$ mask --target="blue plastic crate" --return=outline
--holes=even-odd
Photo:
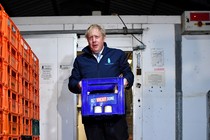
[[[82,82],[82,95],[81,93],[82,101],[82,115],[85,116],[89,116],[108,115],[120,115],[125,114],[125,101],[124,88],[123,79],[124,78],[120,77],[112,78],[95,78],[83,79]]]

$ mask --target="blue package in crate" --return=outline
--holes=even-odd
[[[112,78],[93,78],[83,79],[82,82],[82,92],[81,96],[82,102],[82,115],[85,116],[89,116],[108,115],[120,115],[125,114],[125,103],[124,86],[123,77],[116,77]]]

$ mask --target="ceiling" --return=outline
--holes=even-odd
[[[210,11],[210,0],[0,0],[0,2],[7,14],[11,17],[16,17],[39,16],[80,16],[93,15],[92,11],[101,11],[101,15],[111,15],[115,14],[122,15],[181,15],[185,11]]]

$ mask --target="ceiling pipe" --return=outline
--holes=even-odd
[[[86,30],[49,30],[45,31],[22,31],[20,32],[22,36],[23,35],[34,35],[49,34],[77,34],[78,36],[83,35],[85,35]],[[123,29],[106,29],[106,34],[109,35],[124,34],[124,35],[129,34],[143,34],[143,29],[125,29],[127,30]]]

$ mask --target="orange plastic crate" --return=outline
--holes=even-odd
[[[39,59],[38,58],[33,51],[31,51],[30,58],[30,64],[32,68],[35,72],[36,73],[38,74],[39,72]]]
[[[17,70],[20,76],[22,76],[23,70],[23,66],[22,57],[18,52],[18,69]]]
[[[21,130],[20,134],[23,135],[32,135],[32,120],[28,118],[22,117],[22,121],[20,127],[21,125]]]
[[[23,55],[23,50],[24,42],[24,38],[20,35],[19,39],[18,52],[22,58]]]
[[[9,110],[11,113],[18,114],[20,113],[19,108],[20,110],[20,102],[19,95],[13,91],[12,90],[8,90],[8,96],[9,102],[8,100],[9,104]]]
[[[36,104],[37,105],[39,105],[39,89],[32,85],[30,85],[30,93],[31,97],[30,97],[32,102]]]
[[[0,32],[3,36],[7,38],[9,42],[10,42],[16,47],[18,47],[18,39],[20,35],[20,32],[12,20],[4,10],[2,9],[0,11]],[[4,8],[2,6],[1,6],[1,8]]]
[[[31,47],[29,45],[22,36],[20,36],[20,40],[19,51],[22,56],[22,57],[28,64],[30,61],[30,57]]]
[[[31,118],[38,120],[39,120],[40,116],[40,109],[38,105],[34,104],[33,105],[33,117]]]
[[[4,95],[2,91],[3,90],[2,85],[1,83],[0,86],[0,111],[3,110],[3,103]]]
[[[1,34],[8,39],[9,42],[13,44],[17,49],[18,47],[18,41],[20,34],[20,32],[12,20],[4,10],[2,6],[0,6],[1,10],[0,8],[0,34]]]
[[[11,19],[12,18],[8,17],[8,21],[7,30],[8,30],[7,34],[8,32],[7,37],[9,42],[17,49],[18,49],[19,41],[20,32],[14,23]]]
[[[39,99],[39,94],[40,93],[36,92],[35,91],[34,98],[33,100],[36,105],[39,105],[39,101],[40,97]],[[36,91],[37,91],[37,90],[36,89]]]
[[[8,88],[5,86],[1,84],[0,85],[0,110],[8,111],[9,109],[9,104],[8,97],[9,99],[8,94]]]
[[[20,133],[19,129],[20,123],[20,116],[18,115],[14,115],[16,114],[9,113],[9,135],[19,135]]]
[[[9,42],[8,49],[8,55],[7,53],[8,57],[8,64],[14,68],[14,69],[18,71],[19,57],[18,50],[10,43]]]
[[[22,82],[23,84],[22,77],[20,74],[18,77],[18,94],[21,96],[23,96],[23,87],[22,89],[23,85]]]
[[[7,63],[3,61],[4,60],[0,58],[0,84],[7,85],[8,83],[7,84],[8,78],[8,73],[7,75],[8,69],[8,64]]]
[[[40,137],[38,136],[34,136],[33,135],[32,140],[40,140]]]
[[[1,137],[0,135],[0,140],[21,140],[20,137],[21,136],[16,136],[6,135],[2,135]]]
[[[22,108],[23,113],[23,117],[26,117],[31,118],[31,110],[32,112],[31,104],[30,100],[26,100],[25,98],[22,98],[22,106],[23,110]]]
[[[3,34],[7,35],[8,29],[7,31],[8,19],[9,17],[7,13],[5,12],[3,7],[2,6],[1,4],[0,6],[0,34],[5,35]]]
[[[29,86],[29,82],[25,80],[24,79],[23,77],[22,82],[22,89],[23,97],[27,99],[30,99],[30,91],[29,88],[30,90]]]
[[[0,140],[8,140],[8,136],[2,135],[0,135]]]
[[[39,77],[38,73],[37,73],[32,69],[30,69],[30,82],[35,88],[39,88]]]
[[[22,74],[23,78],[24,78],[29,81],[30,72],[29,69],[30,71],[29,67],[29,63],[27,62],[23,59],[22,62]]]
[[[8,85],[9,89],[14,90],[16,92],[18,92],[19,88],[18,89],[19,83],[19,77],[18,72],[13,69],[12,67],[8,67]]]
[[[8,60],[8,49],[7,51],[8,47],[8,39],[7,39],[3,36],[0,34],[0,57],[4,59],[3,60],[7,62]]]
[[[19,96],[18,101],[18,107],[19,105],[18,110],[18,115],[23,116],[23,102],[22,104],[23,100],[23,98],[19,93],[18,98]]]
[[[6,111],[2,111],[1,109],[0,114],[0,135],[7,135],[9,132],[9,125],[8,116],[8,112]]]

